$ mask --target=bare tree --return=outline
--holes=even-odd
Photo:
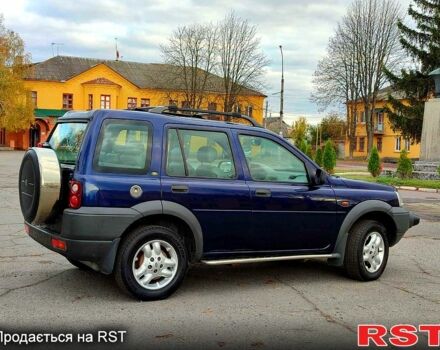
[[[354,154],[356,121],[358,101],[363,102],[367,133],[367,149],[369,153],[373,145],[374,125],[373,114],[376,105],[378,92],[386,82],[384,71],[385,66],[395,69],[399,63],[401,50],[398,39],[397,21],[400,14],[400,8],[396,0],[354,0],[347,13],[338,26],[335,35],[330,39],[327,56],[319,62],[314,79],[315,90],[311,98],[324,110],[334,103],[346,103],[347,133],[350,143],[350,158]]]
[[[351,6],[342,24],[344,29],[346,43],[355,53],[356,70],[359,78],[359,93],[363,103],[364,108],[367,136],[367,149],[369,154],[373,146],[374,126],[373,115],[377,100],[378,92],[386,82],[386,77],[384,71],[385,66],[393,70],[399,65],[401,57],[401,51],[397,23],[401,13],[400,6],[396,0],[355,0]]]
[[[160,46],[165,63],[170,65],[164,73],[168,79],[168,84],[171,91],[180,90],[187,104],[187,107],[194,108],[200,108],[206,98],[210,80],[216,64],[216,58],[217,30],[215,26],[211,24],[200,25],[195,24],[181,27],[174,31],[167,45]],[[170,100],[174,98],[170,94]]]
[[[356,136],[355,132],[356,128],[357,105],[356,101],[359,99],[359,77],[357,73],[357,69],[355,53],[346,43],[346,34],[340,24],[335,35],[330,39],[327,50],[327,55],[319,61],[313,80],[314,87],[314,91],[312,95],[312,100],[318,104],[322,111],[335,104],[345,104],[346,112],[346,130],[349,142],[349,157],[353,158],[354,148],[356,144],[355,140]]]
[[[236,103],[239,95],[245,94],[247,89],[258,90],[262,88],[262,77],[264,72],[264,68],[268,63],[267,59],[260,49],[260,41],[257,35],[256,27],[248,23],[248,21],[238,17],[233,12],[228,15],[218,25],[219,36],[218,55],[219,64],[218,71],[223,80],[224,96],[224,111],[231,111]]]

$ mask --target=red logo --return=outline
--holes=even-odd
[[[387,347],[389,344],[397,347],[409,347],[417,344],[421,333],[426,334],[428,339],[428,346],[433,347],[440,347],[440,324],[422,324],[417,327],[409,324],[400,324],[390,327],[389,332],[386,326],[378,324],[358,324],[357,341],[359,347],[367,347],[373,345],[380,347]]]

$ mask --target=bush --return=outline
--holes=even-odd
[[[323,158],[323,166],[325,170],[331,174],[334,172],[334,169],[336,165],[336,152],[333,146],[332,140],[328,140],[325,145],[324,149]]]
[[[302,139],[297,146],[301,152],[306,153],[307,151],[307,141],[304,139]]]
[[[371,151],[371,152],[368,163],[368,170],[373,177],[377,177],[381,172],[382,168],[380,159],[378,151],[376,147],[373,147]]]
[[[311,159],[313,159],[313,155],[312,146],[308,143],[306,148],[306,152],[305,152],[307,156]]]
[[[397,168],[397,176],[401,178],[408,178],[412,177],[413,168],[411,160],[408,157],[408,153],[406,150],[402,150],[400,154],[400,155]]]
[[[440,164],[437,169],[439,175],[440,177]]]
[[[316,152],[315,157],[315,161],[318,165],[322,167],[323,165],[323,156],[322,149],[319,147]]]

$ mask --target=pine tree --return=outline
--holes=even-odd
[[[325,145],[323,155],[323,166],[325,170],[331,174],[334,172],[334,169],[336,165],[336,152],[333,146],[332,140],[328,140]]]
[[[368,170],[373,177],[378,177],[376,176],[380,175],[381,169],[381,164],[379,154],[377,149],[375,145],[372,149],[369,159],[368,164]]]
[[[401,178],[411,178],[413,170],[412,161],[408,157],[408,153],[405,149],[401,151],[398,163],[397,170],[397,176]]]
[[[408,69],[402,69],[400,75],[396,75],[388,70],[384,70],[391,83],[393,90],[401,92],[409,101],[409,105],[405,105],[401,101],[390,94],[388,100],[390,104],[391,108],[387,109],[392,125],[395,130],[400,130],[405,137],[409,137],[418,142],[420,141],[423,121],[424,103],[431,95],[434,89],[434,80],[427,75],[435,69],[440,67],[440,0],[414,0],[416,7],[411,4],[408,10],[408,14],[412,17],[417,27],[412,28],[399,21],[398,26],[400,33],[400,41],[404,50],[413,59],[418,68]]]
[[[307,151],[307,141],[305,139],[301,139],[299,142],[298,146],[297,146],[300,150],[301,152],[306,153]]]
[[[323,164],[323,153],[321,147],[319,147],[316,152],[315,157],[315,162],[320,166],[324,165]]]

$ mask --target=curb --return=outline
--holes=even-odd
[[[440,191],[439,189],[427,188],[422,188],[407,186],[395,186],[396,188],[404,190],[414,191],[418,191],[432,193],[440,193]]]

